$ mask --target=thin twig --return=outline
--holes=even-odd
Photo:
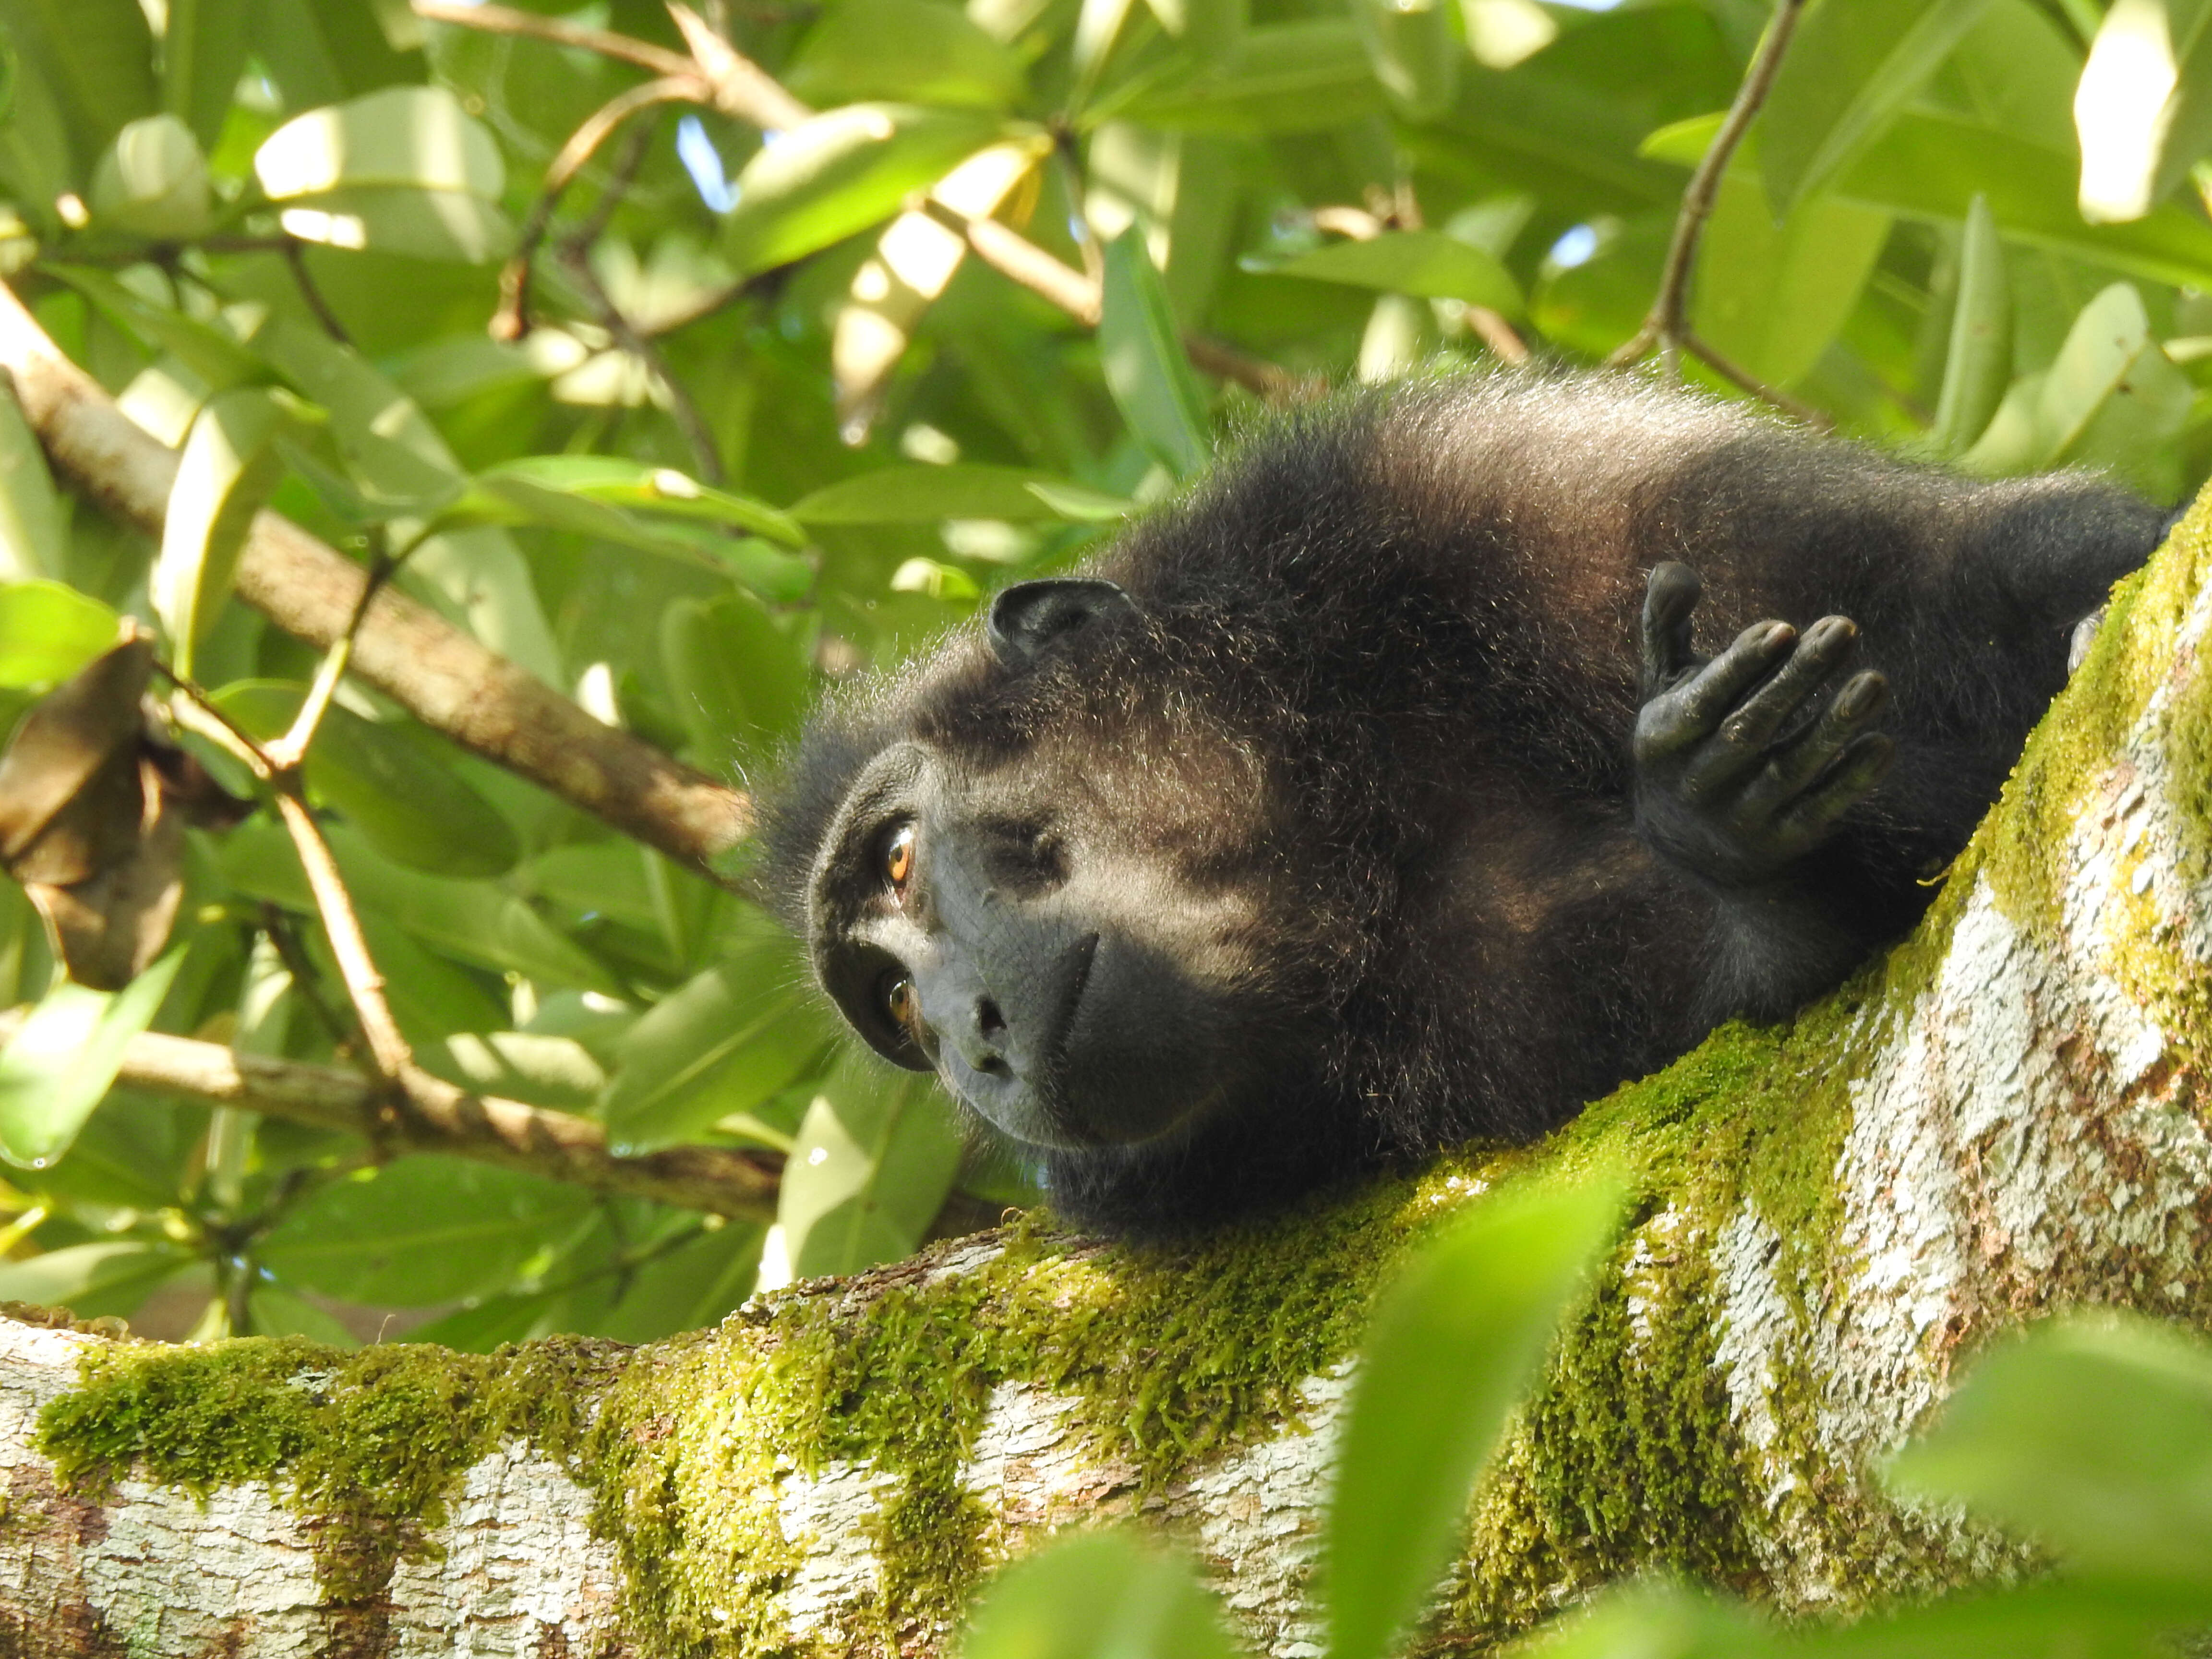
[[[598,319],[621,349],[639,359],[661,386],[669,400],[670,411],[691,452],[697,477],[707,484],[720,485],[724,480],[724,471],[714,432],[684,384],[678,380],[655,344],[637,329],[621,311],[590,266],[588,247],[578,241],[563,241],[559,251],[567,271],[592,304]]]
[[[306,266],[304,245],[295,238],[283,238],[283,251],[295,286],[308,308],[324,331],[337,343],[349,348],[353,343],[347,331],[330,307]]]
[[[260,927],[290,977],[293,988],[329,1037],[337,1054],[360,1061],[367,1055],[365,1040],[357,1024],[342,1016],[324,994],[320,975],[301,942],[289,916],[280,907],[265,901],[260,906]]]
[[[414,14],[428,20],[479,31],[530,38],[558,46],[584,50],[635,64],[663,76],[691,73],[696,66],[682,54],[635,38],[495,3],[471,4],[469,0],[411,0]]]
[[[412,1049],[398,1024],[385,993],[386,981],[371,953],[349,893],[328,844],[294,781],[291,787],[279,787],[273,794],[279,814],[294,842],[343,981],[380,1074],[389,1082],[404,1086],[414,1067]]]
[[[1823,411],[1763,382],[1691,332],[1681,337],[1680,346],[1747,393],[1820,430],[1831,429],[1833,422]]]
[[[349,665],[360,631],[374,597],[401,562],[387,554],[381,526],[374,532],[377,550],[370,564],[366,580],[343,632],[330,645],[290,728],[281,738],[263,746],[265,756],[282,772],[292,772],[301,765]]]
[[[773,1220],[781,1157],[766,1151],[690,1145],[630,1158],[611,1154],[604,1127],[585,1117],[495,1097],[477,1096],[418,1070],[410,1081],[409,1111],[390,1125],[392,1139],[410,1149],[459,1156],[582,1187],[744,1219]],[[126,1043],[117,1081],[127,1085],[176,1095],[319,1127],[357,1133],[383,1102],[378,1085],[339,1067],[239,1052],[224,1044],[146,1032]],[[0,1013],[0,1044],[19,1030],[27,1008]]]
[[[704,76],[713,89],[712,103],[722,113],[772,132],[793,129],[811,117],[814,110],[789,93],[761,68],[736,51],[728,41],[688,7],[666,0],[666,8],[690,49],[695,71]]]
[[[609,180],[590,213],[571,239],[585,245],[595,243],[605,232],[636,178],[659,127],[657,109],[651,117],[631,126],[611,170]]]
[[[686,71],[635,86],[615,96],[588,117],[570,136],[548,168],[542,188],[528,216],[515,249],[501,272],[501,301],[489,328],[493,337],[505,341],[520,340],[530,330],[528,297],[532,264],[563,192],[599,146],[632,115],[659,104],[671,101],[709,102],[710,94],[705,80],[687,68]]]
[[[1722,125],[1685,190],[1654,304],[1639,331],[1607,359],[1608,366],[1623,367],[1641,360],[1656,344],[1667,355],[1670,378],[1675,374],[1674,355],[1685,339],[1690,283],[1703,228],[1711,212],[1723,174],[1747,131],[1767,97],[1806,0],[1777,0],[1774,18]]]

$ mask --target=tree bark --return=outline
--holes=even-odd
[[[2124,586],[2096,644],[1917,933],[1835,995],[1780,1029],[1726,1028],[1666,1073],[1624,1090],[1535,1149],[1463,1156],[1254,1229],[1173,1252],[1098,1246],[1026,1221],[848,1281],[812,1281],[757,1300],[714,1330],[639,1349],[558,1340],[483,1358],[392,1345],[348,1355],[290,1340],[174,1349],[28,1323],[0,1327],[0,1652],[754,1655],[938,1650],[972,1583],[1054,1526],[1133,1515],[1190,1543],[1262,1652],[1317,1654],[1304,1600],[1329,1455],[1366,1299],[1400,1248],[1436,1215],[1525,1169],[1612,1156],[1640,1170],[1641,1199],[1474,1502],[1468,1552],[1441,1592],[1425,1643],[1487,1646],[1613,1577],[1654,1565],[1698,1575],[1793,1613],[1841,1613],[2021,1569],[2019,1547],[1951,1517],[1893,1506],[1868,1470],[1927,1419],[1964,1357],[1994,1333],[2063,1303],[2121,1303],[2206,1324],[2212,1164],[2199,1072],[2211,1033],[2212,681],[2203,673],[2212,509],[2200,506],[2145,574]]]

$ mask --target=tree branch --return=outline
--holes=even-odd
[[[1688,331],[1686,318],[1690,285],[1703,228],[1711,212],[1726,168],[1771,88],[1806,0],[1777,0],[1774,18],[1722,125],[1692,177],[1677,217],[1656,296],[1641,329],[1607,359],[1608,366],[1625,367],[1640,360],[1656,344],[1665,356],[1671,374]]]
[[[416,1111],[384,1118],[390,1141],[410,1150],[459,1156],[599,1191],[756,1221],[774,1219],[782,1159],[772,1152],[687,1145],[632,1158],[611,1154],[603,1127],[580,1116],[471,1092],[422,1073]],[[131,1039],[117,1080],[120,1084],[251,1111],[317,1127],[359,1133],[385,1103],[377,1085],[349,1070],[239,1052],[220,1044],[149,1032]],[[0,1046],[15,1035],[28,1010],[0,1012]]]
[[[465,0],[412,0],[411,8],[416,15],[430,21],[479,31],[533,39],[556,46],[583,50],[637,65],[663,77],[694,73],[696,66],[683,54],[623,34],[494,3],[476,4]]]
[[[436,732],[713,879],[709,861],[740,842],[751,827],[750,803],[743,793],[677,761],[631,734],[602,725],[568,699],[389,586],[374,596],[359,634],[352,669]],[[0,365],[12,374],[22,408],[58,471],[95,503],[121,520],[159,534],[178,457],[127,419],[103,390],[63,356],[10,291],[0,285]],[[258,515],[236,571],[236,592],[287,631],[325,648],[343,635],[368,578],[362,568],[288,520],[266,511]]]

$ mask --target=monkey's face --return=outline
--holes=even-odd
[[[978,1115],[1023,1143],[1063,1152],[1141,1144],[1172,1136],[1263,1091],[1297,1042],[1264,943],[1275,936],[1261,822],[1265,785],[1225,741],[1121,708],[1114,743],[1086,742],[1083,713],[990,754],[961,752],[912,735],[890,742],[861,768],[817,845],[805,922],[822,984],[863,1038],[896,1064],[934,1072]],[[1018,672],[1034,665],[996,636],[990,649]],[[1084,625],[1053,617],[1052,639]]]

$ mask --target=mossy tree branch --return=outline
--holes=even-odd
[[[1407,1237],[1516,1170],[1606,1158],[1642,1172],[1630,1228],[1560,1344],[1473,1508],[1468,1550],[1436,1607],[1431,1645],[1487,1646],[1610,1577],[1655,1566],[1707,1577],[1791,1611],[1838,1612],[1970,1582],[2026,1559],[2008,1540],[1888,1504],[1866,1472],[1941,1400],[1960,1359],[1995,1332],[2063,1303],[2117,1302],[2212,1323],[2212,1165],[2203,1073],[2212,1044],[2212,506],[2202,505],[2147,571],[2124,586],[2087,659],[1917,935],[1786,1028],[1726,1028],[1674,1067],[1597,1105],[1542,1146],[1473,1158],[1176,1253],[1103,1247],[1028,1225],[955,1243],[851,1281],[816,1280],[754,1302],[716,1329],[636,1350],[564,1339],[480,1357],[396,1345],[346,1355],[289,1339],[180,1350],[0,1322],[0,1452],[10,1545],[0,1553],[0,1626],[16,1651],[77,1654],[158,1627],[157,1652],[197,1653],[241,1630],[276,1655],[376,1643],[726,1655],[935,1651],[977,1575],[1057,1524],[1133,1515],[1192,1542],[1264,1652],[1310,1652],[1304,1595],[1332,1435],[1366,1298]]]

